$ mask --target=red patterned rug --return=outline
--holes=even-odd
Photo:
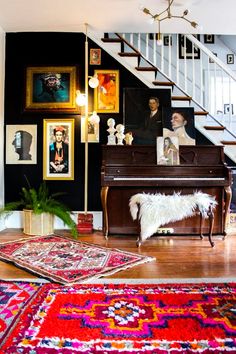
[[[0,344],[2,339],[7,332],[13,322],[14,322],[20,311],[33,297],[37,292],[41,285],[40,283],[13,282],[7,282],[1,281],[0,284]]]
[[[66,284],[81,283],[92,279],[96,279],[102,276],[106,276],[139,264],[154,260],[155,258],[143,256],[139,254],[124,251],[116,249],[107,248],[93,244],[77,241],[61,236],[51,235],[53,236],[43,236],[23,239],[4,243],[0,243],[0,260],[13,262],[15,265],[59,283]]]
[[[34,298],[25,307],[18,317],[2,344],[0,352],[10,354],[14,353],[43,354],[48,353],[52,354],[91,353],[107,354],[124,353],[153,353],[172,354],[181,352],[186,353],[236,353],[236,284],[213,284],[123,285],[87,285],[81,284],[68,287],[52,284],[45,284]]]

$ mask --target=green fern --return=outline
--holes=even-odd
[[[15,210],[20,209],[18,208],[32,210],[35,214],[48,213],[56,216],[63,221],[63,223],[69,227],[73,236],[73,237],[77,238],[78,234],[76,223],[74,221],[71,217],[70,212],[67,206],[58,200],[54,199],[66,193],[61,192],[55,193],[50,195],[49,191],[46,185],[45,181],[40,185],[38,190],[31,187],[27,178],[26,179],[29,188],[22,187],[20,195],[21,199],[18,201],[7,203],[4,208],[0,209],[0,216],[4,214],[7,216]]]

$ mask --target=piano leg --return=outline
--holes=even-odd
[[[223,211],[223,238],[224,240],[227,233],[226,232],[226,224],[227,218],[229,211],[232,195],[232,191],[230,186],[226,186],[225,188],[224,186],[225,200]]]
[[[203,237],[204,239],[202,231],[203,220],[203,216],[201,212],[200,213],[200,238],[202,241]]]
[[[103,211],[103,233],[105,237],[105,239],[108,239],[108,220],[107,203],[107,197],[109,188],[107,185],[106,187],[102,187],[101,192],[101,199]]]
[[[212,247],[214,247],[215,244],[214,243],[212,240],[212,234],[214,223],[214,213],[211,205],[209,208],[209,209],[208,213],[207,213],[209,217],[209,224],[210,222],[209,229],[209,241]]]

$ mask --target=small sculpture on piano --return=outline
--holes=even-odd
[[[117,138],[117,145],[124,145],[123,142],[123,141],[125,137],[124,132],[125,128],[123,124],[118,124],[116,127],[117,133],[115,134]]]
[[[115,132],[117,131],[115,127],[115,120],[113,118],[109,118],[107,121],[107,124],[109,128],[107,130],[108,134],[109,132],[108,139],[107,145],[116,145],[116,141]]]
[[[133,137],[132,132],[127,132],[125,135],[125,141],[126,145],[132,145]]]

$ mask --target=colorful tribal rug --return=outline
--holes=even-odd
[[[106,248],[101,246],[73,240],[62,236],[50,235],[52,236],[41,236],[23,239],[4,243],[0,243],[0,260],[13,262],[15,265],[59,283],[66,284],[80,283],[103,276],[107,276],[130,267],[150,261],[155,260],[155,258],[143,256],[139,254],[124,251],[116,249]]]
[[[66,287],[54,284],[45,284],[34,298],[25,307],[18,317],[11,330],[3,341],[0,352],[10,354],[14,353],[45,354],[98,353],[102,354],[133,353],[140,354],[144,352],[149,353],[176,354],[180,352],[187,353],[236,353],[236,284],[209,284],[129,285],[86,285],[82,284]]]
[[[40,283],[20,282],[7,282],[1,281],[0,284],[0,344],[2,338],[4,334],[6,334],[9,328],[14,321],[20,311],[33,297],[37,292],[41,285]]]

